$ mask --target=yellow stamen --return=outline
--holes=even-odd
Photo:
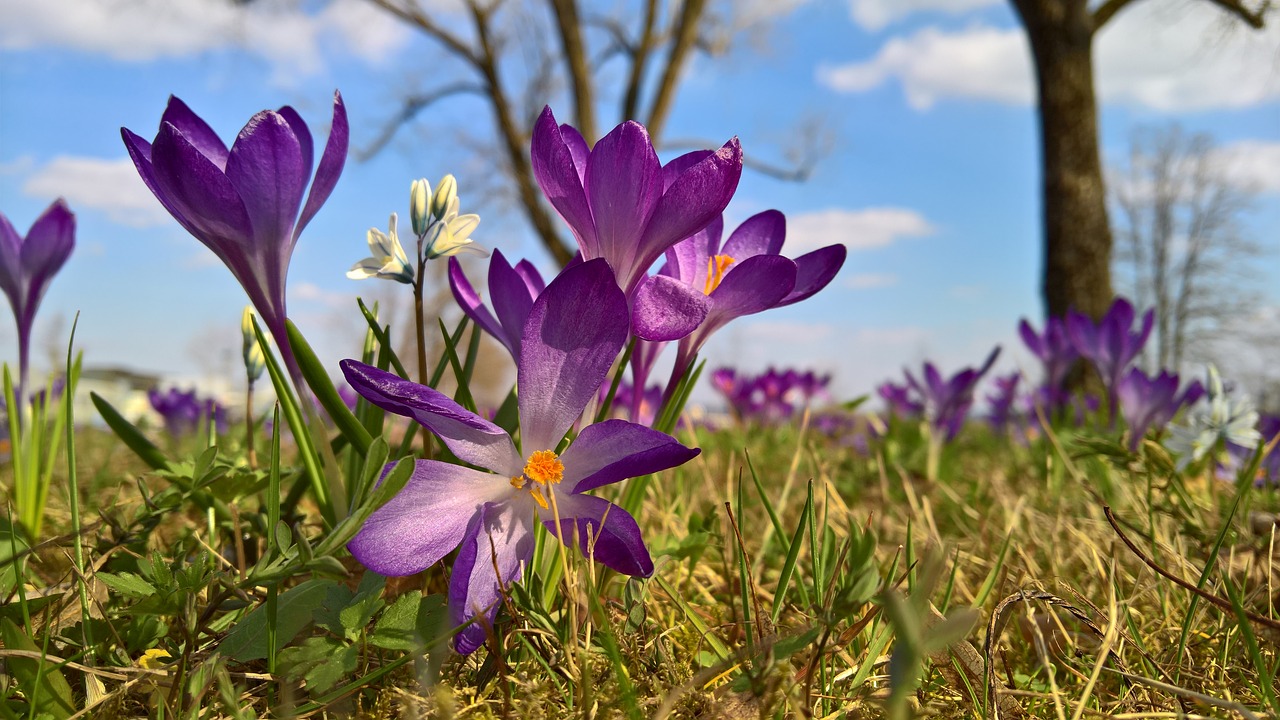
[[[531,455],[524,468],[524,476],[538,483],[544,484],[551,483],[559,483],[563,477],[564,466],[553,451],[547,450],[541,450],[535,452]],[[545,500],[542,504],[545,508]]]
[[[519,489],[523,489],[526,481],[523,475],[518,476],[514,476],[510,478],[510,483],[514,488]]]
[[[531,494],[535,500],[544,510],[549,508],[548,502],[538,487],[531,487]]]
[[[727,255],[717,254],[708,259],[707,277],[704,289],[704,294],[709,295],[719,286],[727,269],[735,262],[735,259]]]

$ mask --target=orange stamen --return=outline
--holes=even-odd
[[[727,270],[736,260],[728,255],[717,254],[708,259],[707,277],[704,289],[704,294],[709,295],[719,286]]]
[[[559,483],[563,477],[564,466],[553,451],[547,450],[541,450],[533,453],[529,458],[524,468],[524,476],[538,483],[544,484],[551,483]]]

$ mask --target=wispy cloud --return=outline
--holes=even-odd
[[[142,181],[131,160],[126,157],[115,160],[85,157],[59,156],[34,171],[22,185],[23,192],[34,197],[49,199],[63,196],[74,210],[88,208],[104,211],[112,222],[136,228],[147,227],[172,222],[169,215]]]
[[[1244,187],[1265,193],[1280,194],[1280,142],[1268,142],[1256,140],[1246,140],[1223,146],[1217,152],[1228,178]]]
[[[787,249],[792,252],[804,252],[835,243],[842,243],[853,250],[885,247],[905,238],[926,236],[934,233],[935,229],[924,217],[914,210],[894,207],[881,207],[852,210],[835,208],[790,216],[787,220]]]
[[[17,49],[51,46],[104,55],[118,61],[147,62],[163,59],[193,57],[209,51],[234,45],[267,61],[273,66],[277,81],[318,73],[333,57],[354,57],[373,65],[384,61],[406,44],[411,31],[401,22],[370,4],[359,0],[335,0],[316,12],[306,12],[307,4],[278,0],[237,3],[220,0],[130,0],[126,2],[103,2],[99,0],[0,0],[0,13],[6,20],[0,28],[0,48]]]
[[[1119,16],[1098,36],[1096,53],[1098,91],[1104,102],[1143,107],[1168,112],[1254,106],[1280,98],[1280,76],[1276,71],[1275,47],[1280,40],[1280,25],[1270,24],[1260,32],[1237,26],[1224,33],[1221,14],[1211,3],[1187,3],[1173,11],[1156,3],[1141,3]],[[841,65],[822,65],[816,70],[819,83],[841,92],[866,92],[893,80],[899,82],[911,107],[924,110],[945,99],[975,99],[1027,106],[1034,100],[1034,85],[1025,33],[1019,28],[998,28],[977,24],[956,32],[930,27],[888,40],[872,58]]]
[[[872,289],[888,287],[898,284],[899,280],[897,275],[889,273],[864,273],[851,276],[845,283],[846,287],[859,290]]]
[[[949,14],[960,14],[980,8],[1001,4],[1002,0],[849,0],[850,15],[857,24],[865,30],[878,31],[893,23],[920,12],[939,12]]]

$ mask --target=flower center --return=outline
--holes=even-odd
[[[541,487],[562,482],[564,466],[554,451],[546,450],[540,450],[533,453],[527,461],[523,469],[523,474],[510,478],[511,485],[517,489],[523,489],[529,480],[536,484],[528,489],[537,503],[544,509],[548,509],[548,504]]]
[[[707,277],[704,289],[704,294],[709,295],[718,287],[728,269],[736,260],[730,256],[721,254],[717,254],[708,259]]]

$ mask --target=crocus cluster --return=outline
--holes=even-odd
[[[831,374],[820,375],[811,370],[802,372],[792,369],[780,370],[770,367],[763,373],[755,376],[737,372],[731,368],[719,368],[712,373],[712,385],[724,398],[734,416],[742,421],[765,423],[785,422],[793,418],[798,410],[810,405],[815,400],[827,397],[827,387],[831,380]]]
[[[0,212],[0,289],[7,297],[15,318],[17,329],[19,373],[17,387],[18,406],[22,406],[22,394],[27,385],[29,366],[30,338],[35,316],[43,296],[54,276],[66,262],[74,248],[75,218],[63,200],[58,199],[35,220],[25,236],[19,234],[7,218]]]
[[[979,368],[965,368],[945,379],[933,363],[925,361],[920,378],[905,368],[906,386],[885,383],[880,386],[879,393],[889,404],[893,411],[903,415],[922,413],[934,436],[946,442],[953,440],[963,425],[973,404],[975,391],[978,383],[994,364],[1001,351],[997,345]]]
[[[184,391],[174,387],[164,392],[154,388],[148,391],[148,399],[152,408],[159,414],[164,424],[166,433],[173,438],[178,438],[196,431],[202,423],[212,421],[219,433],[225,432],[228,418],[225,408],[211,398],[200,398],[194,389]]]

